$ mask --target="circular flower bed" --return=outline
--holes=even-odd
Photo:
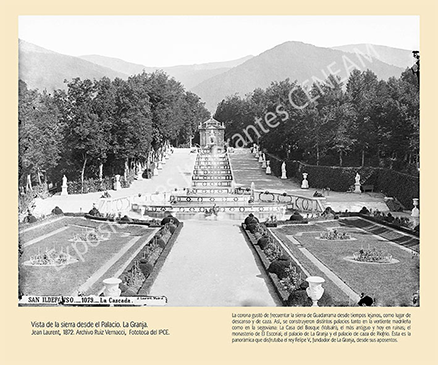
[[[370,249],[362,249],[357,252],[353,254],[353,260],[362,262],[379,263],[391,263],[393,260],[392,255],[384,253],[384,252],[374,247]]]
[[[63,252],[62,249],[59,253],[54,249],[50,250],[47,250],[43,253],[38,252],[36,255],[30,256],[29,260],[23,263],[23,265],[30,266],[60,266],[69,264],[77,262],[78,260],[74,258],[67,253]]]
[[[352,238],[351,236],[344,232],[342,232],[342,233],[335,229],[331,230],[327,231],[329,232],[324,232],[320,234],[319,239],[326,240],[351,240]]]

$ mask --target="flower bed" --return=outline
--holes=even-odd
[[[182,222],[174,229],[167,224],[161,228],[158,232],[145,246],[142,251],[138,254],[121,275],[122,284],[120,285],[121,291],[121,296],[146,295],[153,283],[155,279],[183,226]]]
[[[293,259],[284,251],[264,225],[258,224],[256,228],[248,227],[243,223],[241,228],[253,246],[275,289],[284,306],[312,306],[312,301],[307,295],[306,290],[308,283],[304,280],[306,276],[300,267],[294,263]],[[329,295],[325,292],[318,303],[322,306],[333,306],[333,301]]]
[[[370,249],[361,249],[357,252],[353,254],[353,259],[356,261],[364,262],[379,263],[390,263],[392,260],[392,255],[385,253],[381,250],[378,250],[378,249],[374,247]]]
[[[350,240],[352,239],[351,236],[344,232],[340,232],[336,229],[330,229],[329,231],[320,233],[319,239],[324,240]]]

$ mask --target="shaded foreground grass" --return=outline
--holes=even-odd
[[[123,253],[122,257],[107,270],[108,274],[113,273],[115,267],[123,264],[137,247],[145,242],[154,230],[141,226],[130,226],[110,225],[106,223],[89,221],[79,218],[69,218],[63,220],[68,223],[69,228],[32,245],[25,248],[19,262],[19,278],[20,290],[23,295],[70,295],[76,290],[103,265],[119,252],[125,248],[134,236],[142,236],[128,251]],[[61,269],[47,266],[26,266],[22,264],[39,251],[43,252],[47,249],[53,248],[58,252],[62,249],[78,260],[77,262],[67,265]],[[109,240],[91,244],[77,243],[75,251],[75,243],[70,241],[76,234],[84,234],[87,229],[98,228]]]
[[[417,256],[395,244],[378,239],[372,235],[376,234],[374,230],[370,233],[355,229],[349,220],[341,220],[322,225],[316,224],[309,226],[291,226],[283,227],[278,230],[279,235],[288,245],[293,252],[299,256],[303,256],[299,246],[292,243],[286,236],[291,235],[305,248],[340,278],[352,289],[359,294],[363,292],[376,299],[376,305],[385,306],[412,306],[412,294],[419,289],[419,260]],[[345,257],[351,256],[362,248],[366,249],[375,247],[392,256],[400,262],[393,264],[364,263],[347,261]],[[343,232],[347,232],[356,240],[340,241],[317,240],[319,232],[323,232],[330,227],[336,228]],[[399,242],[400,233],[392,232],[391,234],[395,242]],[[389,233],[385,236],[390,237]]]

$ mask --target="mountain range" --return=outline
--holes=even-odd
[[[42,90],[46,89],[50,92],[56,89],[66,87],[64,80],[69,80],[75,77],[94,79],[99,79],[106,76],[112,79],[117,77],[126,79],[131,75],[140,73],[144,71],[148,73],[160,69],[183,84],[185,88],[199,95],[203,100],[210,111],[214,112],[218,102],[228,95],[237,94],[243,95],[259,87],[264,88],[269,86],[271,82],[287,79],[296,80],[300,83],[317,79],[324,80],[328,74],[335,73],[344,79],[352,68],[370,69],[381,79],[387,79],[392,76],[399,77],[406,67],[411,67],[414,62],[411,51],[383,46],[359,44],[326,48],[300,42],[290,41],[276,46],[256,56],[248,56],[230,61],[168,67],[151,67],[99,55],[87,55],[76,57],[66,55],[51,51],[19,39],[19,78],[27,83],[29,88]]]

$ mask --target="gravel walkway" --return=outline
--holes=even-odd
[[[149,295],[163,295],[167,297],[169,306],[278,306],[267,285],[268,279],[257,265],[254,256],[247,243],[236,221],[184,221],[184,227],[171,251],[150,291]]]

